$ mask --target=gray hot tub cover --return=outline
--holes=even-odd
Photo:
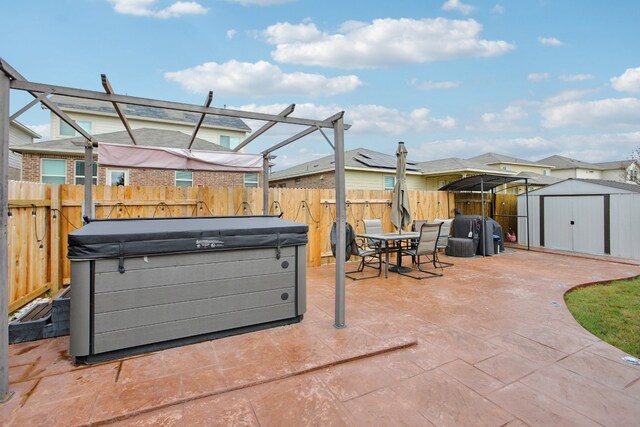
[[[68,235],[68,258],[72,260],[115,258],[121,259],[139,256],[224,250],[243,248],[276,248],[278,255],[281,247],[307,244],[308,225],[282,219],[275,216],[241,216],[237,217],[204,217],[95,220]]]

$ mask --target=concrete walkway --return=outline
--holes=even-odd
[[[640,275],[640,265],[550,253],[515,250],[488,258],[448,259],[456,264],[444,270],[445,277],[419,281],[393,274],[388,277],[347,283],[347,329],[333,329],[334,270],[331,266],[308,269],[308,313],[300,324],[221,339],[88,367],[74,367],[68,357],[66,337],[10,346],[10,377],[14,398],[0,406],[1,425],[29,426],[34,425],[247,425],[452,426],[593,425],[618,426],[637,425],[640,418],[640,367],[627,364],[621,359],[625,354],[586,332],[575,322],[564,304],[563,294],[575,285]]]

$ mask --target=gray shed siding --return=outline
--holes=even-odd
[[[637,225],[640,214],[640,194],[591,182],[568,180],[530,193],[529,198],[530,232],[530,244],[534,246],[601,255],[608,254],[616,257],[640,259],[640,229]],[[527,227],[525,218],[518,218],[518,242],[526,245]],[[518,215],[526,216],[526,209],[524,195],[520,195],[518,202]]]

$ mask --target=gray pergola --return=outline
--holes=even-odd
[[[344,110],[324,120],[319,120],[291,117],[296,105],[291,105],[277,115],[210,107],[212,96],[210,92],[203,106],[115,94],[106,76],[101,76],[105,93],[42,83],[30,82],[0,57],[0,142],[3,146],[0,150],[0,309],[0,403],[10,398],[8,363],[8,251],[7,245],[9,128],[10,122],[40,102],[85,138],[85,176],[91,176],[93,163],[93,149],[99,145],[99,135],[93,136],[88,133],[48,98],[52,94],[112,103],[125,128],[132,138],[132,144],[137,144],[120,104],[128,104],[201,114],[200,119],[195,126],[192,136],[192,142],[207,114],[262,121],[266,123],[239,145],[234,151],[238,151],[279,123],[302,126],[303,130],[262,152],[263,160],[263,191],[264,197],[263,214],[268,214],[269,161],[275,151],[318,130],[335,151],[337,241],[345,241],[346,213],[344,142],[344,132],[349,126],[344,124]],[[335,315],[334,328],[345,328],[345,262],[336,261],[335,284]],[[10,116],[10,89],[29,92],[34,99]],[[93,217],[92,186],[85,184],[84,215]],[[337,245],[336,260],[345,260],[346,245]],[[333,144],[322,129],[332,129],[334,133]]]

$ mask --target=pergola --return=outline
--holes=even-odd
[[[0,256],[0,281],[4,283],[0,287],[0,403],[9,398],[8,347],[8,251],[7,247],[9,123],[40,102],[81,135],[85,140],[85,174],[92,175],[93,149],[99,146],[99,135],[93,136],[87,132],[48,98],[51,94],[107,102],[112,104],[135,145],[135,139],[121,105],[128,104],[201,114],[190,139],[193,143],[206,114],[262,121],[263,125],[233,150],[237,152],[279,123],[302,126],[302,131],[261,152],[263,160],[263,214],[268,214],[269,161],[275,151],[318,130],[334,150],[335,156],[337,241],[345,241],[346,214],[344,156],[344,130],[350,127],[343,122],[344,110],[324,120],[291,117],[296,105],[291,105],[278,114],[270,114],[211,107],[212,93],[209,93],[204,105],[197,105],[115,94],[105,74],[101,76],[105,92],[100,92],[60,86],[43,83],[30,82],[0,57],[0,142],[3,146],[0,150]],[[345,328],[345,262],[337,262],[335,276],[335,315],[334,328]],[[10,93],[11,89],[28,92],[34,99],[10,116]],[[92,185],[85,185],[83,211],[86,216],[92,217]],[[346,245],[337,245],[336,260],[345,260]],[[332,129],[334,134],[332,143],[322,129]]]

